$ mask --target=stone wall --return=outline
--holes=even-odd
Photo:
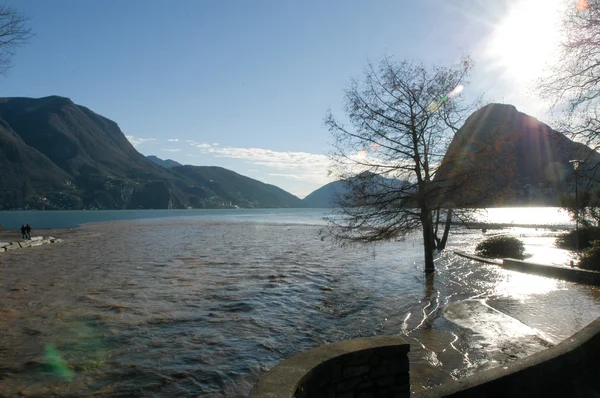
[[[250,394],[250,398],[318,398],[339,398],[410,397],[409,363],[407,355],[411,346],[398,336],[380,336],[371,338],[355,339],[319,347],[299,354],[282,362],[263,375]]]
[[[600,317],[592,323],[559,344],[527,357],[517,360],[506,365],[485,371],[466,378],[444,384],[438,387],[413,395],[414,398],[429,398],[446,397],[469,398],[492,397],[600,397],[600,362],[597,357],[600,352]]]

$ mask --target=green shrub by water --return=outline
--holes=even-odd
[[[487,239],[476,246],[476,254],[484,257],[499,258],[503,258],[507,257],[512,258],[521,259],[525,258],[524,251],[525,251],[524,246],[522,241],[514,237],[509,236],[499,235]]]
[[[600,227],[583,227],[579,229],[579,241],[580,239],[579,248],[580,250],[591,247],[593,241],[600,240]],[[556,245],[561,248],[571,250],[577,250],[577,230],[573,230],[559,235],[556,241]]]
[[[600,241],[593,241],[590,247],[586,248],[583,252],[580,258],[579,267],[584,269],[600,271]]]

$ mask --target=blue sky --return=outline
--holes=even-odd
[[[280,187],[302,197],[327,182],[327,156],[330,138],[321,121],[329,108],[340,116],[344,89],[352,77],[359,77],[368,61],[376,61],[386,54],[398,59],[422,60],[427,63],[452,63],[468,52],[477,63],[476,73],[465,93],[473,96],[484,94],[493,101],[511,103],[526,112],[546,121],[545,108],[528,89],[549,49],[549,36],[557,27],[553,13],[558,0],[406,0],[384,1],[320,0],[276,1],[126,0],[80,1],[10,0],[6,2],[30,18],[29,25],[37,35],[31,43],[19,49],[8,76],[0,77],[2,96],[41,97],[51,95],[65,96],[116,122],[140,152],[195,165],[218,165]]]

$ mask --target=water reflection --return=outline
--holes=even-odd
[[[564,210],[560,208],[536,207],[503,207],[501,208],[488,208],[479,212],[479,219],[486,222],[495,223],[525,225],[568,225],[572,224],[569,214]]]
[[[6,395],[81,395],[97,391],[104,395],[201,396],[245,396],[260,374],[286,357],[324,343],[379,334],[402,334],[411,344],[410,363],[415,391],[535,352],[547,346],[545,335],[558,342],[600,315],[598,289],[514,272],[456,257],[451,249],[471,250],[482,237],[481,231],[460,230],[451,236],[448,250],[436,256],[436,273],[427,278],[423,273],[422,249],[418,235],[379,246],[374,250],[339,248],[317,236],[319,227],[298,225],[177,222],[158,220],[133,224],[127,223],[92,226],[64,244],[6,255],[1,269],[0,329],[8,331],[0,342],[0,370]],[[70,384],[46,371],[45,348],[51,343],[74,374]],[[485,309],[476,310],[470,303],[459,321],[444,315],[444,307],[470,300]]]
[[[533,295],[539,295],[546,294],[554,290],[560,289],[562,284],[560,280],[534,275],[522,273],[514,271],[507,271],[504,278],[497,281],[491,294],[496,296],[505,297],[509,297],[514,300],[527,300]]]

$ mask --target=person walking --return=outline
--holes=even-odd
[[[32,229],[30,225],[28,223],[25,228],[26,228],[26,234],[28,239],[31,239],[31,231]]]
[[[26,237],[26,229],[25,225],[22,224],[21,229],[22,240],[23,239],[27,238]]]

